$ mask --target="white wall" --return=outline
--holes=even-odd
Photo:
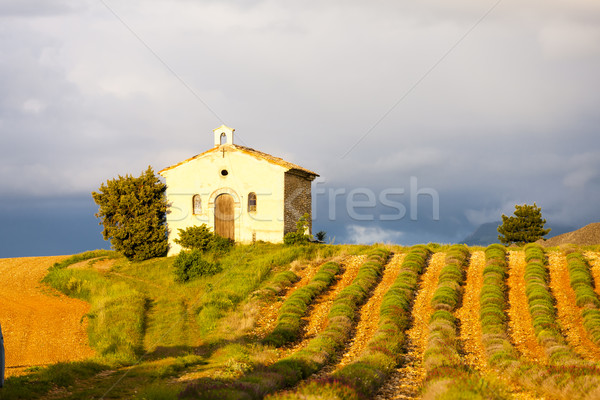
[[[178,237],[178,230],[205,223],[214,231],[214,198],[221,193],[231,193],[235,201],[235,238],[237,242],[248,243],[252,241],[254,232],[255,239],[278,243],[283,241],[284,221],[284,175],[286,168],[271,163],[265,160],[242,152],[231,146],[224,145],[170,169],[161,171],[161,175],[165,177],[167,186],[167,200],[169,204],[167,219],[169,234],[170,255],[176,255],[182,248],[172,241]],[[202,201],[202,212],[198,215],[192,214],[192,198],[193,194],[200,194]],[[250,192],[257,193],[257,211],[249,213],[247,209],[247,197]],[[228,174],[223,176],[221,170],[227,170]]]

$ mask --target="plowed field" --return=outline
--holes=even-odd
[[[482,328],[480,313],[482,307],[488,307],[489,274],[494,268],[487,267],[486,252],[473,249],[457,270],[461,280],[454,282],[459,297],[454,308],[436,309],[448,292],[435,293],[438,286],[449,285],[446,275],[452,273],[451,251],[427,252],[418,274],[408,279],[400,271],[414,260],[402,250],[379,262],[375,277],[361,292],[361,301],[353,305],[355,313],[339,332],[330,332],[328,326],[334,325],[330,312],[343,312],[345,307],[338,299],[352,299],[359,289],[350,287],[361,275],[368,256],[347,256],[340,260],[341,270],[329,287],[313,298],[303,317],[299,336],[279,348],[269,347],[275,356],[263,365],[252,366],[226,381],[215,380],[207,366],[201,379],[191,378],[185,385],[218,385],[224,396],[227,390],[245,391],[250,399],[262,399],[266,394],[278,399],[357,398],[396,399],[435,398],[453,385],[473,391],[492,393],[498,385],[504,388],[492,396],[464,398],[527,399],[596,398],[600,384],[600,351],[584,323],[584,310],[577,305],[575,292],[572,288],[565,253],[561,250],[547,250],[535,270],[526,260],[525,250],[507,249],[498,287],[504,287],[497,311],[503,325],[496,328],[497,341],[490,346],[489,324]],[[4,284],[0,288],[0,318],[6,343],[8,374],[16,374],[23,367],[85,358],[94,354],[87,344],[85,325],[81,321],[89,307],[86,303],[60,295],[39,283],[48,267],[62,257],[0,260],[0,275]],[[396,295],[390,288],[399,280],[406,283],[411,278],[413,284],[399,285],[412,294],[393,306],[402,309],[405,323],[396,337],[402,336],[400,356],[386,369],[377,367],[385,344],[377,341],[375,351],[370,346],[380,329],[381,306],[396,299],[382,301],[387,292]],[[288,288],[275,303],[263,305],[245,345],[268,346],[261,340],[273,330],[283,301],[310,281],[322,263],[313,263],[298,273],[300,280]],[[444,365],[432,371],[429,360],[433,351],[440,351],[429,345],[435,338],[435,323],[442,320],[456,323],[448,334],[456,332],[455,344],[458,363]],[[586,251],[585,256],[595,283],[596,294],[600,295],[600,252]],[[562,358],[557,358],[547,340],[550,327],[566,343]],[[548,273],[539,286],[549,293],[545,298],[530,288],[531,277],[541,270]],[[302,358],[320,365],[306,374],[294,366]],[[314,396],[322,389],[353,392],[347,397]],[[539,309],[555,308],[556,315],[539,324]],[[383,377],[366,392],[360,392],[370,377]],[[243,378],[251,373],[255,380],[272,380],[272,387]],[[327,347],[336,337],[344,337],[335,347]],[[346,370],[341,384],[337,379],[339,372]],[[328,353],[315,348],[318,341]],[[484,269],[486,278],[483,298]],[[494,346],[506,350],[497,352]],[[470,382],[462,382],[467,375]]]
[[[552,378],[554,382],[537,387],[531,382],[539,378],[535,374],[555,374],[543,343],[539,342],[533,323],[526,286],[525,273],[526,263],[524,250],[507,251],[508,272],[507,285],[508,310],[504,310],[508,324],[508,336],[520,355],[520,360],[513,365],[534,366],[532,378],[515,379],[488,363],[480,319],[480,296],[486,259],[483,251],[473,250],[466,271],[466,281],[462,295],[461,305],[455,313],[459,326],[459,348],[465,365],[480,376],[482,380],[491,380],[504,387],[504,395],[498,394],[499,398],[540,399],[549,398],[562,398],[568,393],[578,393],[574,386],[567,385],[570,389],[558,389],[554,385],[563,378]],[[422,276],[412,309],[412,327],[406,331],[407,345],[402,364],[391,375],[373,398],[380,400],[422,398],[422,389],[429,378],[423,366],[424,353],[429,336],[429,324],[432,313],[431,302],[441,271],[445,264],[445,252],[439,252],[432,255]],[[593,365],[599,365],[600,357],[595,346],[590,340],[583,324],[582,311],[575,303],[575,294],[571,287],[564,254],[559,251],[549,251],[546,255],[551,279],[548,284],[557,308],[557,321],[571,349]],[[357,326],[340,359],[334,361],[338,365],[332,365],[309,379],[326,379],[331,372],[339,369],[356,358],[364,343],[370,339],[379,316],[375,309],[378,305],[378,299],[385,294],[392,277],[396,275],[400,256],[395,254],[388,264],[381,282],[371,295],[371,299],[361,308]],[[591,260],[592,274],[598,277],[596,253],[587,252],[586,257]],[[290,395],[289,390],[282,398],[311,398],[300,385],[296,397],[284,397]],[[310,314],[306,325],[315,327],[313,334],[322,329],[313,319],[315,315]],[[600,370],[593,370],[589,379],[600,382]],[[440,387],[455,383],[450,375]],[[344,281],[348,272],[344,272],[339,280]],[[323,306],[322,300],[316,304],[316,309]],[[431,389],[427,394],[427,398],[431,398]],[[360,382],[360,374],[355,378]],[[501,374],[494,379],[494,374]],[[581,361],[574,360],[575,365]]]
[[[89,310],[89,303],[67,297],[40,283],[49,267],[67,257],[57,256],[55,257],[41,257],[0,259],[0,320],[4,337],[6,360],[6,376],[19,375],[28,367],[48,364],[64,361],[82,360],[95,354],[88,344],[85,321],[83,317]]]

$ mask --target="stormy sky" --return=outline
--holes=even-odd
[[[458,1],[429,0],[417,2],[379,1],[139,0],[3,0],[0,4],[0,257],[63,254],[110,246],[102,240],[91,194],[105,180],[124,174],[138,175],[150,164],[156,171],[213,147],[212,129],[224,124],[236,129],[235,142],[287,159],[321,174],[313,187],[315,215],[314,230],[325,230],[334,242],[457,242],[482,223],[500,220],[501,213],[512,214],[515,204],[537,202],[549,223],[577,227],[600,220],[600,2],[592,0]]]

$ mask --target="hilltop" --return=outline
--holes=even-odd
[[[558,235],[546,240],[540,240],[536,242],[545,247],[551,247],[569,244],[573,244],[583,246],[600,244],[600,222],[589,224],[577,230]]]

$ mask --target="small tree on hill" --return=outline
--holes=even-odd
[[[98,192],[92,192],[93,199],[99,207],[99,211],[95,215],[103,221],[99,222],[104,228],[102,233],[105,240],[110,240],[114,249],[120,252],[129,259],[138,261],[165,255],[168,248],[166,229],[166,212],[167,206],[165,193],[166,185],[159,180],[150,166],[138,179],[128,174],[124,177],[120,176],[116,179],[109,180],[101,185]]]
[[[541,208],[534,203],[533,205],[515,205],[515,209],[514,216],[507,217],[506,215],[502,215],[503,222],[497,229],[500,234],[498,238],[502,244],[509,245],[513,243],[519,245],[534,242],[542,238],[549,233],[552,229],[544,229],[546,220],[542,218]]]

